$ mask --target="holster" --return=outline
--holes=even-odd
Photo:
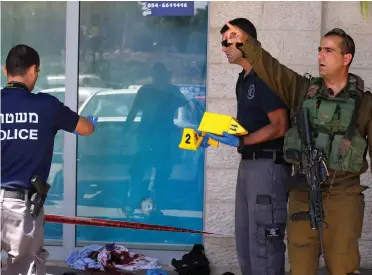
[[[36,193],[35,193],[31,196],[30,203],[30,212],[32,216],[37,217],[40,213],[40,212],[43,207],[46,197],[47,196],[41,196],[40,194]]]
[[[50,188],[49,184],[43,181],[41,177],[36,175],[31,178],[31,183],[33,187],[36,192],[31,196],[30,201],[30,212],[33,217],[35,217],[39,216],[39,215],[47,197],[48,192]]]

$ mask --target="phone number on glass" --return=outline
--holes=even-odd
[[[168,3],[164,3],[160,4],[156,3],[147,3],[145,4],[145,8],[160,8],[158,7],[167,8],[186,8],[187,6],[187,2],[170,2]]]

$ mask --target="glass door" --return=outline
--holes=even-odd
[[[204,168],[204,150],[189,151],[178,148],[184,127],[197,128],[205,110],[208,14],[207,2],[184,2],[172,8],[161,2],[130,2],[80,2],[79,82],[78,95],[79,113],[84,116],[91,115],[99,117],[97,129],[93,135],[88,137],[78,137],[77,150],[77,216],[164,225],[199,230],[203,230]],[[146,254],[152,253],[170,255],[176,251],[187,251],[196,243],[203,243],[202,235],[196,234],[95,227],[78,225],[76,229],[76,245],[119,243],[130,249],[146,250]]]

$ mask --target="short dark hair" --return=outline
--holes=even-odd
[[[349,64],[350,65],[354,57],[355,53],[355,45],[354,41],[351,36],[350,36],[342,29],[338,28],[334,28],[325,34],[324,37],[335,36],[341,37],[342,39],[341,50],[342,54],[349,54],[349,52],[352,56],[352,58]]]
[[[39,55],[36,50],[24,44],[20,44],[15,46],[10,50],[6,59],[6,65],[7,73],[12,76],[23,76],[31,66],[36,65],[37,67],[40,66],[40,60]]]
[[[230,23],[230,24],[238,27],[248,34],[250,36],[256,39],[257,39],[257,32],[255,27],[252,22],[245,18],[236,18],[228,22]],[[221,34],[225,33],[228,29],[229,29],[227,25],[225,24],[220,31]]]

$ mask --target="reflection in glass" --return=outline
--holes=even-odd
[[[99,117],[95,133],[88,137],[78,137],[77,188],[77,215],[81,216],[140,222],[201,230],[203,226],[204,170],[204,150],[186,151],[178,148],[184,127],[197,128],[205,110],[205,98],[207,35],[207,2],[195,2],[194,16],[144,16],[140,2],[81,2],[80,17],[80,45],[79,74],[101,79],[103,84],[79,86],[80,115],[93,115]],[[201,235],[193,234],[77,226],[77,244],[104,242],[123,242],[127,244],[135,243],[147,248],[151,245],[188,245],[202,242]]]
[[[39,74],[39,78],[34,89],[33,93],[43,92],[48,93],[56,97],[64,103],[64,75],[65,67],[64,52],[66,33],[66,2],[7,2],[1,1],[1,68],[5,63],[6,57],[10,49],[17,44],[26,44],[34,48],[38,51],[41,61],[41,70]],[[64,188],[63,175],[63,132],[59,131],[56,136],[55,141],[52,163],[48,182],[51,186],[45,206],[45,214],[63,214],[62,207]],[[60,244],[63,236],[63,229],[62,224],[45,223],[45,234],[46,244],[58,240],[53,244]],[[2,84],[6,83],[5,77],[2,73]]]

